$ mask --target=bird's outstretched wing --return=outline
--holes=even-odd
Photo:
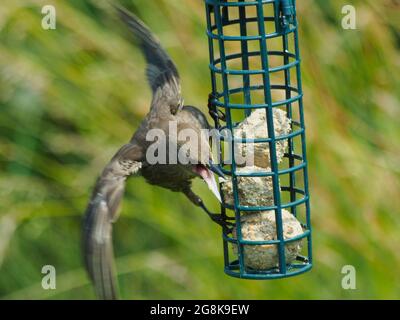
[[[139,172],[141,167],[141,151],[139,147],[132,143],[128,143],[119,150],[105,168],[98,179],[91,198],[85,213],[83,229],[83,249],[86,267],[90,277],[93,282],[96,292],[99,298],[109,300],[118,298],[117,287],[117,283],[115,277],[112,239],[112,223],[117,219],[118,207],[124,192],[126,178],[131,175]]]
[[[142,50],[147,62],[147,77],[154,95],[158,88],[162,88],[167,85],[169,86],[175,95],[180,98],[180,81],[178,71],[173,61],[162,47],[159,41],[152,33],[146,25],[137,17],[123,8],[116,6],[119,15],[138,39]]]

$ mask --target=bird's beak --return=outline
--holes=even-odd
[[[210,160],[208,165],[209,169],[220,177],[224,179],[225,179],[225,176],[221,169],[216,165],[214,164],[212,160]]]
[[[205,166],[201,165],[197,165],[195,168],[195,172],[200,175],[207,185],[210,190],[216,197],[220,202],[222,202],[221,198],[215,178],[213,174],[213,171]]]

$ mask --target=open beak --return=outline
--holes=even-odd
[[[213,172],[210,165],[210,169],[203,165],[196,165],[195,169],[194,170],[196,173],[200,175],[207,185],[210,190],[216,197],[220,202],[222,202],[217,183],[213,173],[214,171]],[[219,170],[222,175],[224,174]]]
[[[210,160],[208,165],[209,169],[220,177],[224,179],[225,179],[225,176],[221,169],[216,165],[214,164],[212,160]]]

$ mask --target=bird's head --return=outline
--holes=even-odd
[[[220,202],[221,198],[215,178],[214,173],[224,179],[224,175],[220,168],[213,161],[210,143],[210,127],[204,114],[197,108],[190,106],[184,106],[177,116],[178,122],[178,162],[186,165],[187,170],[189,170],[197,176],[203,179],[209,188]]]

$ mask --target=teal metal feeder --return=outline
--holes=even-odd
[[[306,147],[298,37],[298,29],[295,0],[204,0],[206,9],[212,91],[209,97],[209,110],[219,134],[219,146],[218,150],[221,170],[229,177],[232,189],[232,202],[227,201],[220,183],[223,200],[221,207],[221,215],[235,221],[234,229],[223,227],[223,240],[225,273],[231,276],[249,279],[274,279],[298,275],[312,268],[311,232]],[[262,144],[267,145],[268,163],[256,163],[261,170],[242,170],[243,166],[237,163],[235,153],[240,145],[255,145]],[[235,136],[235,132],[256,110],[263,110],[266,136],[249,138]],[[252,184],[256,181],[271,182],[260,185],[265,189],[270,188],[270,203],[254,204],[243,201],[242,185],[247,177]],[[244,235],[261,233],[266,226],[263,220],[245,232],[247,217],[260,216],[265,213],[273,213],[273,220],[274,237],[266,239],[249,239]],[[288,237],[285,222],[288,215],[298,222],[301,232],[292,237]],[[284,115],[290,130],[282,134],[277,134],[277,110]],[[260,268],[251,263],[251,254],[259,254]],[[266,268],[263,259],[269,259],[274,263]],[[289,250],[295,243],[299,245],[294,253]],[[224,157],[228,142],[230,157]],[[227,129],[231,134],[231,140],[226,137]],[[260,190],[259,195],[264,196],[266,190]]]

